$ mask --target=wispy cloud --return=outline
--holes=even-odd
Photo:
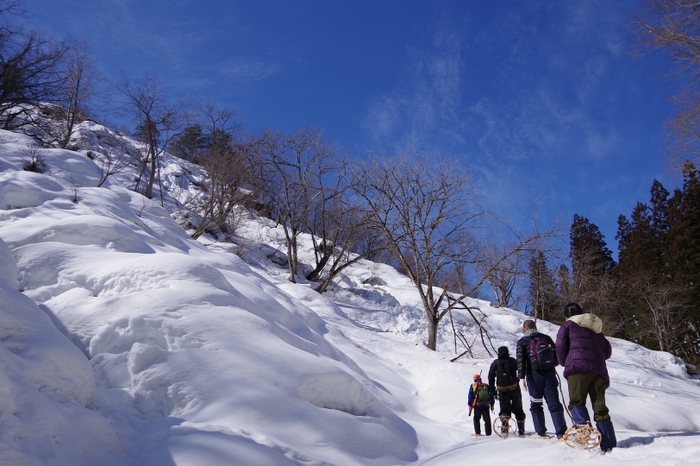
[[[239,58],[223,63],[218,70],[219,74],[229,79],[246,82],[263,80],[277,73],[282,68],[281,64],[270,62],[266,62],[253,59]]]
[[[401,151],[408,147],[414,148],[428,146],[437,139],[450,139],[452,143],[461,138],[459,118],[459,109],[463,84],[463,69],[462,57],[464,37],[452,31],[437,31],[432,36],[431,47],[426,50],[411,48],[407,50],[408,63],[405,69],[401,86],[369,103],[366,114],[363,119],[363,126],[375,144],[384,149],[388,147],[394,150]]]
[[[624,84],[614,71],[628,49],[625,37],[626,9],[604,1],[562,3],[540,2],[518,3],[518,8],[501,7],[503,14],[493,14],[488,23],[469,22],[465,29],[463,18],[441,19],[433,25],[431,44],[422,49],[407,49],[407,63],[400,86],[369,102],[363,126],[377,147],[398,150],[408,145],[429,148],[446,154],[462,156],[465,163],[477,168],[484,191],[488,191],[493,201],[504,206],[518,204],[521,209],[526,198],[544,197],[541,202],[560,202],[565,194],[542,187],[559,182],[563,172],[580,170],[583,177],[587,165],[599,164],[628,150],[628,142],[620,131],[614,110],[619,103],[617,93]],[[480,95],[470,87],[471,72],[478,75]],[[595,180],[581,179],[577,187],[595,186]],[[483,83],[484,76],[492,76],[492,82]]]

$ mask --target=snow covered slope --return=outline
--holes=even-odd
[[[35,173],[21,170],[33,142],[17,134],[0,132],[0,445],[0,464],[131,465],[347,465],[454,464],[476,454],[482,462],[542,453],[537,441],[473,437],[465,400],[472,373],[487,369],[492,359],[485,348],[476,346],[474,357],[455,362],[447,327],[442,329],[439,352],[428,351],[421,343],[424,330],[421,307],[408,281],[390,267],[365,261],[349,271],[329,293],[318,295],[306,285],[287,282],[287,271],[266,258],[283,244],[283,235],[269,220],[252,218],[239,229],[249,242],[239,258],[235,246],[210,239],[192,240],[161,205],[127,189],[134,173],[127,169],[97,188],[102,176],[99,165],[83,153],[54,149],[35,149],[46,161],[47,172]],[[628,459],[639,464],[657,455],[661,464],[673,464],[681,453],[698,455],[700,385],[686,375],[681,362],[666,353],[654,352],[614,339],[609,404],[622,447],[599,459],[558,444],[548,449],[544,460],[617,464]],[[524,315],[477,301],[495,348],[504,344],[514,349]],[[197,177],[196,168],[166,157],[166,207],[189,192],[188,177]],[[110,132],[91,123],[85,127],[85,138]],[[554,336],[557,328],[542,322],[540,328]],[[463,330],[472,338],[477,330],[468,325]]]

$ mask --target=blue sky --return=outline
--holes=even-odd
[[[489,207],[516,222],[532,214],[532,201],[543,225],[559,218],[567,231],[575,212],[599,226],[612,250],[616,251],[616,217],[629,214],[637,201],[647,202],[654,177],[672,189],[676,178],[664,168],[662,128],[672,109],[667,99],[673,90],[661,57],[633,59],[630,13],[643,7],[642,1],[440,1],[394,0],[312,1],[70,0],[24,0],[34,24],[61,37],[70,36],[88,41],[104,73],[115,78],[123,70],[135,76],[152,73],[168,83],[175,95],[189,95],[235,108],[238,120],[251,132],[269,126],[291,130],[308,125],[320,128],[350,154],[404,152],[407,148],[459,158],[477,177]]]

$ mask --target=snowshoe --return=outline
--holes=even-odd
[[[513,422],[512,424],[510,421],[510,417],[506,416],[500,416],[495,418],[493,422],[493,431],[500,437],[504,439],[512,434],[516,434],[517,430],[517,423]]]
[[[601,439],[601,433],[595,428],[588,423],[583,424],[575,424],[568,429],[564,435],[563,439],[567,446],[577,449],[589,450],[600,445]]]

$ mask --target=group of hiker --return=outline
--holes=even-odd
[[[607,453],[617,446],[616,436],[605,401],[605,391],[610,382],[606,364],[612,353],[611,345],[602,332],[602,320],[593,313],[585,313],[577,303],[569,303],[564,308],[565,321],[560,327],[555,344],[551,337],[538,331],[534,320],[524,320],[522,328],[524,335],[517,341],[515,358],[511,357],[506,346],[498,347],[498,358],[491,364],[488,375],[488,384],[483,382],[480,374],[474,374],[468,398],[470,416],[474,412],[475,435],[481,436],[481,419],[485,425],[485,435],[491,435],[492,429],[489,411],[493,412],[495,400],[500,401],[499,419],[516,419],[518,436],[525,436],[525,415],[522,404],[520,380],[530,396],[530,411],[536,436],[548,438],[543,405],[545,401],[552,419],[556,437],[562,439],[567,430],[563,407],[558,394],[559,379],[555,368],[560,364],[564,366],[563,376],[567,381],[570,401],[568,406],[573,423],[577,426],[590,426],[591,420],[585,402],[590,397],[597,429],[600,433],[600,449]]]

